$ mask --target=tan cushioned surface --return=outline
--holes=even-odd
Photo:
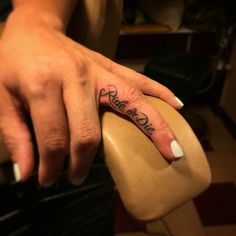
[[[170,164],[166,162],[154,145],[133,123],[111,112],[105,112],[102,117],[103,139],[103,146],[106,162],[126,208],[132,215],[141,220],[147,221],[159,218],[194,197],[202,191],[209,185],[211,177],[209,167],[204,153],[196,137],[190,127],[180,114],[164,102],[158,99],[149,97],[148,99],[152,102],[162,115],[169,125],[183,148],[185,155],[179,160]]]

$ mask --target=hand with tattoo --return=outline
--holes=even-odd
[[[145,99],[144,94],[158,97],[170,104],[174,108],[179,109],[182,105],[172,92],[160,84],[132,70],[113,62],[107,58],[78,44],[70,39],[60,30],[56,27],[52,28],[29,22],[26,25],[23,18],[13,14],[9,19],[0,42],[0,130],[13,161],[17,181],[25,181],[31,175],[34,165],[34,156],[32,138],[24,119],[26,113],[30,114],[32,120],[39,153],[39,183],[45,186],[50,186],[56,179],[61,171],[66,153],[70,153],[69,168],[68,172],[69,178],[75,185],[81,183],[88,173],[90,166],[97,151],[101,137],[101,130],[99,118],[99,105],[108,106],[131,119],[145,134],[149,136],[160,151],[169,160],[176,160],[184,154],[175,137],[157,110]]]

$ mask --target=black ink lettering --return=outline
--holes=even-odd
[[[128,109],[127,114],[131,116],[131,118],[134,118],[138,116],[137,111],[137,109],[135,108],[131,109],[133,110],[129,110]]]
[[[123,112],[125,111],[126,106],[129,102],[125,100],[120,100],[118,96],[117,97],[118,92],[117,88],[113,85],[109,85],[109,87],[107,92],[105,88],[102,88],[100,91],[100,97],[108,96],[109,102],[112,107],[118,109]],[[147,115],[141,112],[139,112],[138,113],[137,108],[133,108],[126,111],[127,115],[130,116],[137,125],[141,128],[145,130],[147,134],[152,135],[155,130],[155,128],[153,128],[151,123],[149,123],[149,119]]]
[[[123,101],[119,100],[119,97],[117,95],[118,92],[116,87],[113,85],[109,85],[109,90],[107,93],[106,90],[104,88],[100,90],[100,96],[108,96],[110,105],[115,108],[117,108],[121,111],[125,111],[123,110],[125,109],[127,104],[128,104],[128,101]]]
[[[155,128],[151,127],[149,128],[146,129],[146,130],[149,135],[152,135],[155,130]]]
[[[148,118],[144,113],[140,113],[141,115],[141,117],[140,118],[136,118],[136,120],[135,120],[139,125],[144,126],[148,123]]]
[[[149,120],[146,114],[142,113],[137,114],[137,109],[135,108],[128,110],[127,113],[135,122],[137,124],[141,127],[143,127],[143,128],[150,136],[155,130],[156,129],[152,127],[152,124],[148,124]]]

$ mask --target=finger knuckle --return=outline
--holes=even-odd
[[[21,132],[21,134],[20,135],[13,130],[7,130],[0,125],[0,145],[2,144],[4,147],[1,148],[2,152],[6,147],[6,151],[10,153],[12,155],[18,151],[25,143],[31,143],[31,137],[29,133],[25,132]]]
[[[47,135],[43,138],[43,148],[47,151],[45,152],[51,153],[60,152],[64,152],[66,151],[68,146],[68,142],[65,136],[60,133],[56,131],[54,131]]]
[[[163,120],[161,120],[158,125],[157,128],[157,130],[162,131],[164,131],[168,129],[169,127],[167,123]]]
[[[51,65],[49,63],[43,62],[42,63],[38,63],[37,66],[35,66],[32,68],[30,72],[32,77],[33,77],[34,81],[40,84],[47,84],[50,76],[51,69]]]
[[[72,67],[70,71],[72,72],[71,78],[76,78],[76,82],[81,86],[83,86],[83,87],[87,85],[88,79],[87,81],[87,76],[85,76],[87,73],[87,66],[89,62],[84,58],[83,59],[75,60],[70,60],[72,61],[71,65]]]
[[[25,83],[24,87],[26,88],[27,92],[31,98],[41,98],[45,96],[45,92],[52,83],[53,82],[50,75],[50,68],[46,66],[40,66],[36,68],[32,71],[28,73],[30,74],[26,76],[30,79],[30,83],[28,82]]]
[[[128,92],[128,96],[129,100],[132,104],[135,104],[140,102],[143,101],[144,98],[142,93],[139,89],[135,88],[129,88]]]
[[[72,146],[79,148],[79,149],[90,148],[96,147],[100,142],[101,138],[101,133],[98,127],[97,127],[93,124],[90,123],[92,122],[83,122],[83,124],[81,124],[81,128],[78,130],[78,134],[76,139],[74,139],[74,145]]]
[[[107,68],[107,70],[111,72],[116,73],[117,69],[117,65],[116,67],[117,64],[110,59],[101,54],[97,52],[94,52],[93,55],[93,57],[98,64],[100,64],[104,65],[105,68]]]
[[[144,88],[149,88],[151,84],[151,83],[154,81],[145,76],[136,72],[135,72],[136,74],[136,78],[137,76],[138,82],[139,82],[141,87]]]

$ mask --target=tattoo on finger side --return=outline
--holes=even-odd
[[[100,91],[100,97],[108,97],[109,101],[109,103],[114,109],[127,115],[142,129],[149,135],[152,135],[155,130],[155,129],[150,122],[148,117],[145,113],[141,112],[139,112],[137,108],[127,109],[129,110],[126,109],[128,104],[129,104],[129,101],[125,100],[120,100],[118,94],[118,90],[116,86],[111,84],[110,86],[109,84],[107,89],[103,88]]]

